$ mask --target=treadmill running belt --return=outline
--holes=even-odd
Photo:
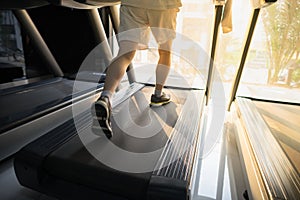
[[[116,191],[126,197],[137,199],[146,199],[145,195],[152,172],[144,173],[128,173],[116,170],[106,166],[94,158],[86,149],[77,135],[67,143],[49,155],[45,162],[45,168],[49,173],[72,182],[84,184],[90,187],[112,193]],[[143,153],[151,152],[163,147],[167,141],[172,129],[176,122],[178,115],[181,110],[181,104],[185,102],[184,94],[178,99],[174,99],[174,101],[164,107],[169,115],[175,115],[171,117],[167,117],[168,121],[163,121],[160,119],[159,112],[162,108],[149,108],[149,101],[153,88],[146,87],[141,91],[137,92],[131,99],[127,99],[125,102],[114,108],[114,115],[118,118],[112,121],[114,136],[111,140],[115,145],[130,152]],[[133,133],[143,126],[149,124],[150,120],[153,120],[155,124],[161,124],[159,133],[151,137],[153,129],[143,128],[144,132],[139,132],[145,138],[139,138],[128,134]],[[87,144],[89,145],[88,149],[94,149],[96,153],[105,150],[105,146],[107,141],[104,137],[96,138]],[[128,105],[132,122],[128,121],[129,116],[123,117],[128,114]],[[156,160],[154,160],[152,168],[154,168],[160,154],[157,154]],[[116,152],[110,152],[112,157],[118,156]],[[89,134],[90,126],[85,129],[87,135]],[[177,95],[175,89],[172,93]],[[138,101],[139,105],[135,105]],[[175,103],[178,103],[177,108]]]
[[[89,110],[73,122],[69,121],[65,124],[58,127],[26,147],[17,154],[15,161],[15,167],[17,176],[21,184],[50,195],[65,199],[80,199],[80,197],[70,193],[77,186],[84,187],[83,191],[77,192],[77,194],[88,195],[88,199],[97,199],[105,198],[105,195],[113,195],[105,199],[109,199],[117,197],[112,199],[146,199],[149,192],[150,185],[155,168],[161,159],[163,149],[168,144],[174,145],[169,139],[183,110],[184,105],[191,91],[176,89],[166,89],[165,91],[172,95],[172,102],[162,107],[150,107],[149,104],[150,97],[153,91],[153,87],[145,87],[132,96],[118,105],[113,110],[113,118],[112,123],[114,134],[113,138],[109,141],[105,136],[101,137],[94,135],[91,130],[92,118]],[[142,158],[141,162],[128,162],[128,158],[124,157],[121,151],[129,152],[134,154],[145,155],[149,152],[157,152],[152,155],[150,162],[145,158],[145,163]],[[142,167],[147,164],[148,170],[129,171],[129,169]],[[35,160],[30,161],[25,158],[36,157]],[[27,167],[27,172],[24,171],[24,163]],[[37,182],[33,181],[33,177],[37,177]],[[200,92],[203,98],[205,92]],[[118,148],[108,148],[115,145]],[[185,181],[183,188],[187,189]],[[96,191],[96,197],[91,194]],[[172,199],[182,198],[176,196]],[[154,193],[158,190],[154,187]],[[156,150],[161,148],[161,152]],[[64,187],[64,189],[59,189],[59,187]]]

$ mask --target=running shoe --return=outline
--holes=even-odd
[[[151,106],[161,106],[169,103],[171,98],[170,99],[170,95],[163,93],[162,94],[160,97],[155,96],[157,95],[152,94],[151,99],[150,107]]]
[[[112,136],[113,135],[112,130],[110,116],[111,118],[111,105],[109,99],[106,97],[101,97],[94,103],[95,109],[92,109],[93,118],[94,118],[93,122],[93,126],[92,129],[95,134],[98,135],[102,132],[106,135],[106,137],[110,139]],[[102,130],[102,131],[100,130],[101,128]],[[100,128],[99,126],[100,124]]]

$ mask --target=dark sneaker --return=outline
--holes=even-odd
[[[163,93],[162,94],[160,97],[155,96],[157,95],[152,94],[151,99],[150,107],[151,106],[161,106],[166,104],[170,102],[170,95]]]
[[[93,108],[92,111],[92,112],[94,119],[93,125],[92,129],[95,134],[98,135],[103,131],[107,138],[111,138],[112,136],[112,130],[110,118],[111,116],[111,107],[109,99],[106,97],[101,97],[95,102],[94,107],[95,105],[95,112]],[[101,127],[102,131],[98,129],[100,129]],[[98,121],[99,125],[97,123]],[[100,124],[100,128],[99,126]]]

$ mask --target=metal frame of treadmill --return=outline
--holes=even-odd
[[[215,70],[214,62],[215,58],[216,50],[218,40],[220,24],[223,12],[223,10],[226,0],[216,0],[214,1],[215,7],[215,12],[214,25],[212,42],[211,47],[211,53],[209,65],[207,80],[206,87],[206,105],[208,105],[208,103],[210,100],[212,87]]]

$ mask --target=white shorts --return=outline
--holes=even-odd
[[[122,5],[120,9],[120,26],[119,41],[123,41],[125,40],[144,45],[146,45],[149,43],[150,35],[150,31],[151,31],[155,39],[158,44],[162,44],[170,40],[173,40],[176,36],[176,22],[177,14],[180,8],[175,8],[164,10],[153,10]]]

